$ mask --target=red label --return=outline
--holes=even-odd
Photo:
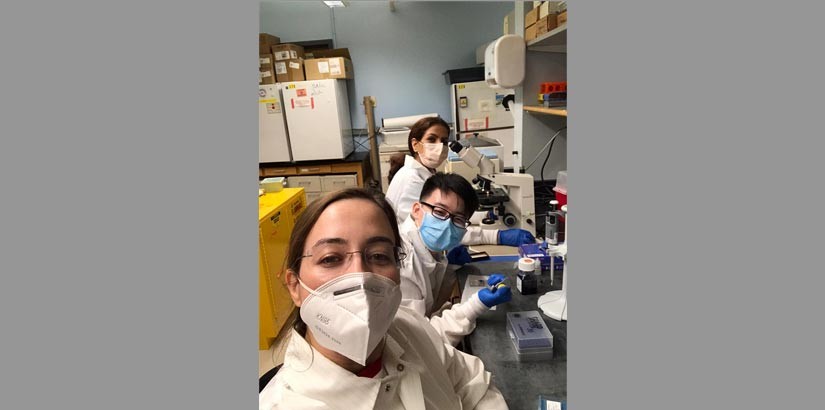
[[[314,109],[314,97],[311,97],[311,108]]]
[[[297,92],[297,96],[301,97],[305,97],[307,95],[306,90],[307,89],[297,89],[296,92]]]
[[[295,108],[294,99],[291,99],[291,108],[293,109]]]
[[[485,129],[488,128],[489,128],[489,117],[485,117]]]

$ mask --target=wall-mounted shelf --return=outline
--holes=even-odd
[[[567,53],[567,23],[550,31],[532,40],[527,43],[527,49],[531,51],[536,51],[562,53]]]
[[[523,110],[528,112],[535,113],[567,117],[567,111],[566,107],[550,107],[536,106],[532,106],[524,105]]]

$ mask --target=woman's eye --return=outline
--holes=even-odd
[[[383,265],[392,263],[393,259],[390,255],[383,253],[374,253],[369,255],[369,259],[370,263],[374,263],[379,265]]]
[[[340,262],[341,261],[341,257],[337,255],[326,255],[320,259],[318,263],[321,265],[329,266],[330,265],[334,265]]]

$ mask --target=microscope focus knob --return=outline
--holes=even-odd
[[[506,226],[511,227],[517,224],[517,219],[514,214],[509,213],[506,213],[503,218],[503,222]]]

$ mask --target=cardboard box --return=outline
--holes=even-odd
[[[539,9],[534,8],[526,13],[524,23],[526,27],[528,27],[536,23],[539,17],[538,18],[538,13]]]
[[[565,24],[566,24],[567,18],[567,12],[565,9],[565,11],[557,15],[557,26],[561,26]]]
[[[515,34],[514,31],[515,27],[514,20],[514,10],[505,16],[503,20],[502,35]]]
[[[279,83],[295,81],[301,81],[305,80],[304,69],[304,59],[289,59],[291,60],[277,61],[274,64],[274,69],[276,80]]]
[[[259,85],[270,84],[274,84],[276,81],[274,70],[272,67],[265,69],[259,69]]]
[[[305,66],[306,80],[337,79],[353,79],[353,70],[351,60],[343,57],[328,58],[312,59],[305,60]]]
[[[304,50],[302,46],[291,44],[281,44],[279,45],[275,45],[271,47],[272,53],[276,62],[286,60],[304,59]]]
[[[321,58],[325,58],[340,57],[345,58],[351,60],[351,57],[347,48],[340,48],[336,49],[332,49],[314,50],[312,54],[313,54],[313,58],[319,59]]]
[[[270,54],[260,54],[259,57],[259,67],[261,70],[266,69],[270,69],[273,67],[274,61],[273,56]]]
[[[525,29],[525,36],[524,34],[525,41],[530,41],[538,37],[538,33],[537,31],[538,25],[536,24],[530,26]]]
[[[550,9],[551,3],[556,3],[554,2],[545,1],[539,8],[537,19],[540,19],[546,17],[550,14]]]
[[[557,27],[556,18],[556,14],[551,14],[539,20],[536,25],[537,27],[537,36],[541,36],[541,35],[553,30]]]
[[[259,42],[260,44],[264,44],[275,45],[280,44],[280,38],[276,36],[266,33],[259,33]]]

